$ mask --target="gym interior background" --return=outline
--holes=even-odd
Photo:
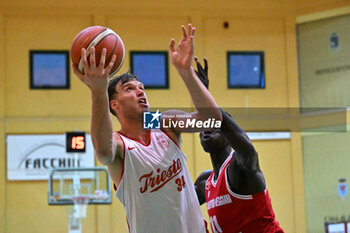
[[[31,90],[29,83],[29,50],[68,50],[75,35],[82,29],[92,25],[104,25],[116,31],[123,39],[126,50],[126,58],[120,73],[129,70],[129,50],[167,51],[170,38],[180,39],[180,25],[190,22],[197,28],[195,36],[195,54],[201,59],[206,56],[209,62],[210,90],[220,106],[226,108],[273,108],[290,109],[302,107],[348,107],[350,96],[346,91],[348,83],[344,77],[349,71],[335,77],[341,82],[335,88],[333,79],[322,79],[323,86],[318,88],[318,92],[312,92],[314,85],[321,81],[315,77],[309,82],[306,68],[320,63],[314,59],[326,54],[311,54],[307,49],[318,44],[317,40],[323,32],[330,35],[337,26],[332,25],[329,29],[322,29],[324,20],[342,18],[340,30],[350,29],[346,16],[350,14],[350,2],[343,0],[270,0],[244,1],[240,0],[206,1],[165,1],[114,1],[110,0],[90,1],[53,1],[0,0],[0,206],[0,232],[13,233],[21,232],[36,233],[53,232],[66,232],[68,224],[67,212],[63,206],[48,206],[47,201],[47,181],[8,181],[6,171],[6,134],[58,134],[75,129],[90,132],[90,92],[70,71],[70,88],[65,90]],[[252,124],[243,118],[237,120],[244,130],[251,132],[282,131],[291,132],[288,139],[260,140],[253,141],[259,153],[261,166],[266,178],[276,216],[286,233],[325,233],[325,218],[340,219],[349,216],[350,200],[340,201],[337,195],[338,178],[350,178],[350,172],[347,168],[350,136],[345,133],[318,133],[308,134],[274,123],[269,119],[261,119],[258,124]],[[266,85],[265,89],[227,89],[226,51],[265,51]],[[114,197],[111,205],[90,205],[87,210],[87,218],[83,220],[83,232],[90,233],[114,232],[119,233],[127,232],[125,213],[122,206]],[[170,88],[166,90],[146,90],[152,108],[192,108],[191,99],[173,66],[169,65]],[[211,168],[209,156],[204,153],[200,144],[198,134],[183,134],[183,150],[188,158],[188,164],[193,181],[203,170]],[[347,34],[340,38],[343,53],[341,65],[349,64],[349,30]],[[319,47],[330,40],[326,35],[326,42],[320,42]],[[330,101],[325,106],[323,98]],[[204,205],[203,214],[208,219]],[[333,54],[328,59],[335,61]],[[344,87],[340,92],[335,91],[340,87]],[[115,129],[120,127],[115,120]],[[317,32],[309,36],[310,31]],[[324,67],[333,67],[333,63]]]

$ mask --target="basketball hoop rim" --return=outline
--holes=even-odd
[[[90,199],[89,196],[85,195],[79,195],[77,196],[73,196],[72,198],[74,205],[86,205],[88,204]]]

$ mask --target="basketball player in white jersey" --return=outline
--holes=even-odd
[[[196,194],[186,163],[186,157],[180,148],[180,133],[190,129],[182,128],[173,128],[158,130],[148,130],[143,128],[142,118],[144,112],[149,110],[149,106],[143,85],[136,77],[130,74],[124,74],[109,81],[109,73],[115,60],[115,56],[108,66],[104,69],[106,50],[102,52],[100,63],[96,65],[95,50],[92,46],[89,63],[84,48],[82,51],[84,74],[80,73],[73,65],[74,73],[91,89],[92,104],[91,136],[98,160],[103,164],[108,166],[109,173],[117,189],[116,195],[122,203],[127,215],[128,226],[131,233],[205,233],[206,229]],[[180,75],[189,91],[197,112],[191,114],[174,110],[163,113],[162,117],[176,121],[181,117],[204,121],[213,118],[221,122],[222,115],[214,99],[198,78],[192,66],[192,62],[194,50],[194,36],[195,28],[189,23],[188,30],[182,25],[182,38],[175,49],[175,39],[170,40],[169,48],[170,60]],[[118,132],[114,132],[110,112],[118,118],[121,128]]]

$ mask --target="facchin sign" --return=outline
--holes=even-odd
[[[48,180],[49,169],[54,168],[92,167],[95,167],[94,156],[94,152],[90,135],[86,135],[86,152],[78,154],[75,159],[73,153],[66,153],[66,134],[60,134],[58,135],[7,135],[6,141],[7,143],[7,176],[8,180]]]

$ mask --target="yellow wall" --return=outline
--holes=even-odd
[[[4,18],[3,14],[0,14],[0,144],[1,142],[0,151],[0,169],[1,173],[0,178],[0,232],[5,232],[5,228],[6,220],[5,215],[5,203],[6,198],[5,194],[6,180],[6,174],[5,157],[4,136],[5,130],[4,132],[4,127],[5,97],[4,99],[5,90],[4,86],[5,80],[5,75],[4,70],[5,66],[4,51]]]
[[[305,169],[305,194],[307,210],[307,228],[309,233],[315,233],[324,231],[325,217],[340,218],[344,216],[348,217],[348,212],[350,205],[350,201],[347,196],[343,201],[338,195],[338,180],[342,178],[346,178],[346,183],[348,183],[350,178],[348,166],[349,162],[349,158],[348,154],[350,149],[349,144],[350,137],[349,133],[332,133],[330,134],[321,134],[317,135],[311,134],[310,135],[306,134],[303,138],[303,150],[305,166],[308,169]]]
[[[180,37],[180,25],[191,21],[197,28],[195,41],[196,53],[200,58],[206,55],[209,61],[210,89],[220,105],[224,107],[299,107],[295,19],[295,1],[271,1],[257,0],[252,4],[242,0],[209,1],[199,2],[182,0],[176,2],[168,0],[156,2],[143,1],[114,1],[110,0],[90,1],[27,1],[23,0],[0,2],[0,64],[0,144],[5,145],[5,134],[22,133],[61,133],[73,129],[89,131],[90,117],[90,95],[88,89],[71,73],[71,88],[67,90],[29,90],[29,49],[69,49],[73,38],[82,29],[95,23],[113,28],[122,38],[127,50],[125,62],[121,72],[128,70],[129,64],[128,50],[167,50],[169,41],[172,36],[178,41]],[[288,232],[306,233],[305,219],[302,160],[300,135],[295,133],[290,140],[272,141],[254,141],[261,158],[261,163],[271,195],[274,209],[282,227]],[[0,232],[49,232],[54,228],[58,233],[67,231],[67,212],[65,207],[47,206],[47,181],[6,181],[5,148],[0,146],[0,169],[3,174],[0,179]],[[265,50],[266,68],[266,90],[227,90],[226,85],[226,50]],[[88,206],[87,219],[83,220],[83,232],[127,232],[124,210],[118,200],[114,198],[112,206]],[[174,68],[170,65],[170,90],[148,90],[147,95],[153,107],[192,107],[188,94]],[[198,135],[185,134],[183,138],[183,150],[188,156],[188,166],[193,179],[203,170],[211,167],[210,162],[199,144]],[[225,30],[222,25],[225,20],[231,26]],[[247,128],[254,132],[254,127]]]
[[[346,0],[321,0],[317,1],[311,0],[296,0],[296,12],[298,16],[302,16],[313,13],[326,11],[343,7],[349,6],[349,2]]]
[[[323,133],[311,134],[305,133],[302,138],[304,165],[305,195],[307,227],[307,232],[314,233],[325,232],[325,221],[336,221],[344,216],[348,217],[349,199],[341,200],[338,194],[337,187],[339,178],[345,178],[348,184],[349,177],[348,166],[348,146],[349,134],[344,131],[344,118],[339,133]],[[334,31],[338,32],[346,37],[349,31],[334,23],[349,19],[350,9],[348,1],[332,1],[324,0],[322,1],[301,1],[298,5],[298,11],[301,15],[297,17],[297,21],[300,25],[301,31],[300,36],[304,35],[304,41],[310,45],[300,44],[300,49],[304,50],[300,54],[305,61],[302,65],[306,72],[300,72],[307,78],[312,78],[311,72],[315,66],[342,65],[348,54],[346,51],[346,40],[342,43],[343,59],[339,59],[335,56],[330,55],[320,48],[326,45],[316,39]],[[331,82],[326,85],[327,89],[322,91],[323,96],[327,96],[321,104],[330,107],[347,107],[349,97],[346,89],[336,88],[332,91],[329,91],[335,83]],[[321,106],[319,100],[324,98],[310,91],[306,90],[302,95],[306,95],[308,101],[305,106]],[[321,54],[315,54],[313,57],[306,51],[315,45],[319,46],[314,48]],[[316,87],[320,84],[325,83],[325,81],[318,78]],[[341,76],[334,74],[330,78],[336,78],[340,80]],[[348,86],[345,78],[342,87]],[[325,64],[321,59],[329,58]],[[309,98],[313,95],[318,98]],[[344,26],[348,23],[342,22]],[[347,118],[349,115],[349,111],[347,111]],[[307,84],[302,86],[307,88]],[[306,67],[305,62],[309,63]],[[345,122],[349,123],[348,118]]]
[[[305,108],[310,107],[324,107],[328,108],[341,107],[346,107],[350,105],[350,101],[348,95],[348,88],[350,83],[348,79],[350,72],[347,71],[335,72],[328,74],[323,73],[321,75],[316,72],[336,67],[340,67],[348,64],[348,57],[350,53],[350,44],[346,42],[350,41],[349,29],[350,15],[340,17],[336,17],[325,20],[321,20],[298,25],[299,54],[301,93],[302,99],[301,106]],[[329,45],[329,38],[334,31],[341,38],[340,41],[339,49],[331,49]]]
[[[0,199],[0,230],[1,232],[5,232],[6,217],[6,211],[5,213],[6,207],[6,175],[5,156],[5,147],[1,145],[0,150],[0,169],[1,173],[0,180],[0,194],[1,192]],[[0,126],[0,140],[3,144],[4,146],[4,126],[2,118],[1,117]]]
[[[31,49],[41,50],[46,49],[69,49],[73,38],[77,32],[93,23],[91,16],[71,16],[57,15],[53,16],[39,15],[34,16],[30,15],[17,15],[12,15],[6,16],[5,33],[6,48],[5,49],[5,56],[7,60],[5,90],[16,90],[6,92],[6,117],[14,118],[21,117],[76,117],[87,116],[90,114],[89,105],[90,96],[87,88],[83,87],[78,79],[71,74],[71,88],[68,90],[30,90],[29,87],[29,51]]]

